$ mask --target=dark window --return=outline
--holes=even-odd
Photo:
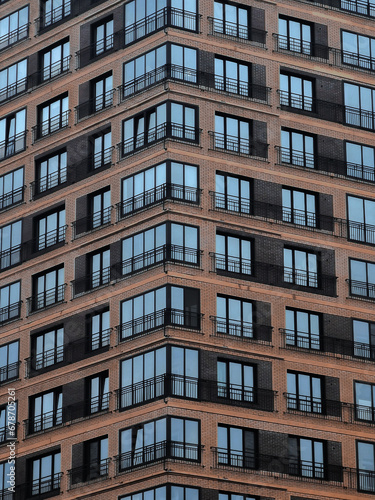
[[[89,261],[91,278],[90,289],[110,283],[110,249],[103,249],[90,255]]]
[[[62,424],[62,388],[59,388],[52,391],[37,395],[30,398],[30,411],[29,434],[48,429],[58,425]]]
[[[370,298],[371,299],[375,299],[375,263],[357,260],[349,258],[350,270],[350,278],[349,282],[350,290],[350,295]]]
[[[197,142],[198,140],[197,120],[198,110],[194,107],[189,106],[173,102],[167,101],[136,116],[123,121],[123,155],[144,147],[157,141],[168,137]]]
[[[0,228],[0,269],[2,270],[12,266],[21,262],[21,253],[22,231],[22,221],[18,221],[7,225]]]
[[[288,409],[296,410],[313,413],[322,413],[322,381],[320,377],[302,373],[288,372],[287,373],[287,405]]]
[[[346,158],[347,174],[348,176],[370,181],[375,183],[375,151],[373,147],[366,145],[353,143],[346,140]]]
[[[99,55],[103,53],[112,49],[114,45],[113,26],[113,21],[114,20],[110,19],[101,23],[93,26],[94,55]]]
[[[317,199],[316,195],[308,192],[290,188],[282,188],[282,218],[284,222],[288,222],[299,225],[311,227],[317,227]]]
[[[20,281],[4,286],[0,288],[0,325],[12,319],[18,318],[20,315],[20,308],[21,304],[20,300],[21,288]]]
[[[286,340],[285,338],[286,345],[290,345],[307,349],[314,349],[318,350],[321,349],[320,326],[321,320],[319,314],[287,308],[285,312],[285,328]]]
[[[251,241],[247,239],[228,235],[216,234],[216,253],[215,257],[216,271],[224,270],[223,271],[248,275],[252,275],[252,254]]]
[[[361,441],[357,441],[357,456],[358,478],[358,490],[364,492],[375,493],[375,444]]]
[[[342,60],[344,64],[352,65],[371,70],[375,70],[375,38],[373,38],[359,34],[345,31],[342,31]]]
[[[176,458],[189,461],[200,461],[200,448],[199,450],[200,436],[199,421],[195,420],[173,417],[164,417],[150,422],[138,424],[133,427],[120,432],[120,470],[131,468],[167,458]]]
[[[95,375],[91,377],[87,380],[88,385],[89,401],[89,414],[92,414],[103,411],[108,410],[109,406],[109,379],[108,370],[99,374]]]
[[[26,91],[27,87],[27,58],[26,58],[0,71],[0,103],[14,96]]]
[[[33,310],[38,310],[63,301],[65,288],[64,281],[64,267],[62,266],[33,276],[33,302],[32,306]]]
[[[0,177],[0,210],[4,209],[23,201],[24,193],[24,167],[22,167],[1,176]]]
[[[68,39],[67,41],[63,41],[45,50],[40,54],[41,66],[41,80],[44,81],[48,80],[64,72],[69,70],[70,52],[70,45]]]
[[[15,470],[10,468],[15,466],[10,463],[12,462],[8,461],[0,463],[0,496],[5,500],[14,500],[15,497],[13,493],[10,492],[10,488],[14,488],[14,481],[11,473]]]
[[[61,208],[48,214],[40,217],[35,221],[37,237],[36,246],[36,250],[40,251],[49,247],[65,241],[65,234],[66,230],[65,219],[65,208]]]
[[[0,346],[0,382],[3,382],[17,378],[18,378],[19,374],[19,341],[16,341]]]
[[[313,287],[317,288],[319,286],[318,279],[318,256],[314,253],[302,250],[288,248],[284,248],[284,282],[307,287]]]
[[[280,73],[280,105],[286,106],[307,111],[313,111],[313,81],[310,79],[283,73]]]
[[[214,64],[215,62],[215,89],[237,94],[244,96],[251,96],[251,66],[246,63],[221,57],[215,57]]]
[[[92,108],[92,112],[97,112],[101,110],[112,106],[113,102],[113,78],[111,73],[97,78],[91,82]]]
[[[314,157],[314,137],[308,134],[282,129],[281,132],[281,150],[280,159],[281,163],[288,163],[294,165],[311,168],[314,168],[315,164]]]
[[[41,6],[41,10],[43,21],[43,27],[49,26],[57,22],[71,14],[71,0],[43,0]]]
[[[252,132],[252,121],[223,115],[215,114],[215,148],[223,149],[234,152],[251,155],[255,153],[251,140]]]
[[[84,445],[85,463],[87,466],[87,474],[83,479],[87,481],[95,479],[102,476],[106,476],[108,473],[108,436],[104,437],[98,438],[85,442]]]
[[[36,167],[36,185],[35,194],[39,194],[62,184],[67,181],[67,151],[61,151],[61,152],[53,154],[38,161]]]
[[[375,17],[375,9],[372,0],[341,0],[340,4],[340,8],[344,10],[371,17]]]
[[[354,382],[355,402],[356,415],[356,419],[361,420],[371,421],[375,421],[375,385],[373,384],[361,382]]]
[[[121,396],[120,407],[124,408],[141,403],[163,396],[178,396],[197,399],[198,395],[199,359],[199,350],[170,346],[157,349],[125,360],[121,362]],[[170,382],[170,393],[167,387]]]
[[[218,424],[218,464],[244,468],[256,469],[256,434],[253,430],[227,426]]]
[[[352,323],[353,332],[354,350],[354,356],[364,358],[375,359],[375,323],[369,322],[371,321],[355,320],[353,318]]]
[[[151,489],[146,490],[128,495],[123,496],[118,499],[121,500],[166,500],[169,498],[176,500],[200,500],[200,490],[197,488],[191,488],[183,486],[179,486],[167,484],[167,485]],[[246,500],[256,500],[247,498]]]
[[[102,167],[106,165],[110,165],[112,160],[111,132],[112,131],[107,131],[92,137],[92,145],[93,159],[92,168],[95,169]]]
[[[254,402],[254,367],[244,363],[224,361],[217,361],[217,382],[218,396],[227,399],[241,401]]]
[[[292,475],[321,479],[325,479],[325,466],[324,462],[325,450],[325,443],[320,440],[289,436],[288,440],[289,456],[289,473]]]
[[[57,327],[48,331],[35,335],[32,339],[32,344],[34,363],[34,369],[39,370],[61,362],[64,360],[64,327]]]
[[[281,49],[297,52],[310,55],[312,52],[312,29],[311,24],[301,20],[282,17],[279,17],[279,23],[278,46]]]
[[[89,351],[93,351],[109,345],[110,343],[110,314],[109,309],[104,309],[104,310],[96,312],[89,316],[88,319]]]
[[[251,179],[240,177],[224,173],[216,173],[215,204],[215,208],[244,213],[251,214]]]
[[[219,493],[218,500],[259,500],[259,497],[250,496],[246,495],[240,495],[236,493]]]
[[[253,306],[252,302],[245,300],[228,297],[217,296],[217,332],[236,336],[252,338],[254,336],[253,319]]]
[[[4,405],[0,406],[0,443],[3,443],[7,441],[14,441],[17,436],[17,402],[10,401],[9,404]],[[2,489],[3,483],[1,483],[1,477],[0,479],[0,496]],[[1,347],[0,350],[1,353]]]
[[[345,118],[345,122],[346,124],[366,129],[375,130],[375,89],[354,84],[344,83],[344,96]]]
[[[367,199],[351,196],[347,196],[348,210],[348,221],[349,239],[356,241],[365,242],[371,244],[375,244],[375,201]]]
[[[29,461],[30,479],[30,495],[32,496],[52,492],[60,489],[61,469],[61,455],[60,451],[56,451]]]
[[[43,137],[57,131],[58,130],[68,126],[69,110],[68,95],[64,95],[46,104],[38,105],[38,113],[37,138]]]
[[[29,7],[27,6],[12,13],[4,18],[0,19],[0,50],[19,41],[28,37],[29,11]]]
[[[94,193],[89,196],[89,208],[91,215],[91,228],[94,229],[103,225],[111,223],[111,195],[110,188],[106,188],[102,190]]]
[[[26,145],[26,108],[11,114],[1,119],[0,120],[0,160],[10,157],[25,149]]]
[[[244,5],[227,3],[216,1],[214,1],[214,32],[245,39],[251,39],[251,31],[250,27],[251,23],[250,13],[250,9]]]

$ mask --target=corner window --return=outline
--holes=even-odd
[[[285,163],[310,168],[315,168],[314,151],[315,147],[314,146],[315,138],[311,135],[299,132],[281,129],[281,142],[280,159],[281,163]]]

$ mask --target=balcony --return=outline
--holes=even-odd
[[[200,205],[201,195],[202,191],[201,189],[169,183],[165,183],[121,202],[116,205],[117,213],[117,221],[140,211],[169,200],[175,202],[176,202]]]
[[[375,9],[374,5],[370,2],[365,0],[317,0],[319,1],[314,1],[314,5],[321,7],[325,9],[340,10],[346,12],[350,15],[356,15],[370,17],[375,17]],[[305,3],[305,0],[297,0],[303,3]]]
[[[82,103],[75,107],[76,115],[76,124],[80,121],[112,107],[113,107],[114,95],[116,90],[113,89],[103,94],[90,99]]]
[[[66,284],[63,284],[56,287],[42,292],[31,297],[27,298],[28,315],[32,313],[36,312],[64,303],[65,298],[65,294]]]
[[[71,281],[72,291],[72,297],[75,298],[83,294],[90,292],[108,285],[114,280],[116,279],[112,267],[106,267],[91,273],[84,276]]]
[[[110,457],[99,461],[94,461],[81,466],[73,468],[68,471],[69,478],[69,482],[68,489],[72,489],[83,485],[107,479],[109,476],[109,465],[111,461]]]
[[[248,341],[261,344],[271,345],[273,327],[269,325],[265,325],[253,322],[251,323],[244,321],[227,319],[215,316],[209,316],[213,323],[213,334],[214,336],[231,338],[244,341]]]
[[[171,308],[165,308],[129,321],[117,326],[118,338],[118,343],[128,340],[130,340],[140,335],[145,335],[157,330],[164,329],[168,327],[173,328],[180,328],[189,330],[200,331],[203,314],[191,311],[184,311]]]
[[[209,28],[209,35],[235,40],[241,43],[245,43],[258,46],[265,48],[266,46],[266,39],[267,31],[262,30],[247,26],[242,25],[238,23],[234,23],[217,19],[208,16]]]
[[[10,363],[0,367],[0,384],[3,383],[7,382],[11,380],[14,380],[19,378],[19,371],[20,361],[15,361],[17,362]]]
[[[14,135],[9,137],[4,141],[0,141],[0,161],[11,157],[25,150],[26,148],[26,136],[27,132],[26,130]]]
[[[210,149],[216,151],[228,153],[240,156],[252,157],[261,160],[266,161],[268,157],[268,144],[243,138],[236,137],[215,132],[209,130],[210,142]]]
[[[350,279],[345,280],[349,286],[349,296],[353,298],[375,301],[375,283],[371,283]]]
[[[49,136],[69,126],[69,118],[70,110],[66,110],[68,111],[63,112],[56,116],[51,117],[51,118],[40,123],[32,127],[33,135],[33,143],[37,142],[36,141]]]
[[[16,245],[0,252],[0,271],[10,268],[16,265],[21,263],[21,243],[20,245]]]
[[[20,26],[14,30],[6,32],[5,34],[0,37],[0,51],[24,39],[28,38],[29,34],[29,27],[30,23]]]
[[[0,211],[5,210],[19,204],[23,202],[24,198],[24,195],[26,186],[22,186],[22,187],[9,191],[4,194],[0,196]]]
[[[67,225],[64,225],[46,233],[40,235],[28,241],[22,243],[22,260],[25,261],[31,258],[37,257],[39,255],[63,246],[67,242],[65,241]]]
[[[345,404],[340,401],[317,398],[297,394],[283,393],[286,400],[287,412],[300,415],[306,414],[307,415],[326,419],[343,420],[343,408]]]
[[[109,207],[85,217],[72,222],[73,234],[73,240],[79,237],[84,235],[101,229],[110,225],[111,225],[111,214],[113,207],[111,206]]]
[[[56,411],[50,411],[34,417],[30,419],[24,420],[24,431],[26,437],[33,434],[47,431],[60,425],[62,425],[63,421],[62,416],[62,410],[61,408]]]
[[[16,319],[20,318],[21,312],[21,307],[22,301],[18,301],[1,308],[0,309],[0,326],[1,326],[7,323]]]

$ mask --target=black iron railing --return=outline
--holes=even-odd
[[[112,107],[113,106],[115,89],[111,89],[103,94],[99,95],[84,102],[75,107],[76,115],[76,122]]]
[[[258,343],[271,344],[273,327],[269,325],[264,325],[258,323],[234,320],[211,315],[210,318],[213,322],[213,336],[221,336],[257,342]]]
[[[26,491],[24,491],[25,496],[21,496],[18,498],[27,498],[38,495],[39,496],[45,494],[55,492],[57,495],[60,488],[61,480],[63,473],[55,473],[55,474],[37,478],[33,480],[29,483]],[[17,492],[16,495],[18,494],[18,490]],[[19,493],[21,494],[21,490]]]
[[[51,117],[51,118],[40,123],[32,127],[33,133],[33,142],[42,138],[46,137],[63,129],[69,126],[69,118],[70,110],[68,110],[63,112],[56,116]]]
[[[68,471],[69,483],[68,490],[83,483],[88,483],[101,480],[107,479],[109,475],[109,465],[111,461],[110,457],[102,460],[93,461],[78,467],[73,468]]]
[[[0,161],[4,159],[8,158],[26,149],[26,138],[27,130],[24,131],[9,137],[4,141],[0,141]]]
[[[51,306],[57,305],[63,303],[65,299],[65,294],[66,284],[62,284],[50,289],[44,291],[31,297],[27,298],[28,313],[39,311]]]
[[[327,8],[334,10],[340,10],[348,12],[352,15],[354,14],[357,15],[369,17],[375,17],[375,6],[370,1],[362,0],[319,0],[314,2],[314,6],[318,6],[326,9]],[[299,0],[301,2],[306,4],[305,0]]]
[[[251,43],[265,47],[267,31],[235,23],[209,17],[208,16],[209,26],[209,34],[226,38],[235,39],[240,42],[247,43]]]
[[[24,420],[25,436],[29,435],[50,429],[59,425],[62,425],[63,421],[62,414],[62,407],[54,411],[47,412],[29,419]]]
[[[299,395],[301,394],[284,393],[287,405],[287,411],[293,413],[304,413],[313,414],[320,417],[325,418],[341,420],[343,416],[342,412],[344,404],[340,401],[334,400],[330,400],[309,396]]]
[[[3,270],[12,266],[20,263],[21,261],[21,244],[12,247],[6,250],[1,251],[0,254],[0,270]]]
[[[349,295],[352,297],[364,298],[368,299],[375,300],[375,283],[366,282],[350,279],[346,279],[349,286]]]
[[[9,321],[11,321],[20,317],[21,313],[21,307],[22,301],[18,301],[1,308],[0,309],[0,326],[4,324]]]
[[[17,28],[14,30],[6,32],[5,34],[0,37],[0,50],[1,50],[22,40],[23,39],[28,38],[29,32],[29,23],[22,25]]]
[[[87,216],[83,218],[78,219],[72,222],[73,234],[73,239],[77,238],[79,235],[88,233],[109,225],[111,224],[111,218],[112,206],[111,206]]]
[[[115,277],[110,266],[108,266],[93,272],[84,276],[71,281],[72,289],[72,294],[73,298],[83,293],[89,292],[98,288],[104,286],[108,285]]]
[[[7,208],[22,202],[24,198],[25,186],[20,186],[22,187],[7,192],[4,194],[0,196],[0,210],[3,210]]]
[[[223,151],[241,156],[246,156],[253,157],[264,160],[268,158],[268,144],[246,138],[242,138],[216,132],[209,131],[210,139],[210,149],[218,151]]]
[[[19,377],[19,367],[20,363],[21,362],[17,361],[5,365],[5,366],[0,367],[0,383],[5,382],[9,380],[15,379]]]

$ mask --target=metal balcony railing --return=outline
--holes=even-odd
[[[350,279],[345,280],[349,286],[349,296],[359,298],[364,298],[374,300],[375,298],[375,283],[366,282]]]
[[[29,32],[29,23],[22,25],[15,29],[11,31],[6,32],[4,35],[0,36],[0,50],[1,50],[22,40],[23,39],[28,38]]]
[[[7,249],[0,252],[0,270],[3,270],[13,266],[20,263],[21,261],[21,244],[19,244]]]
[[[102,94],[81,103],[75,107],[76,115],[76,123],[85,118],[87,118],[112,107],[114,103],[114,95],[116,91],[114,88]]]
[[[62,284],[50,289],[44,291],[31,297],[27,298],[28,314],[42,310],[48,307],[57,305],[63,303],[65,299],[65,294],[66,284]]]
[[[262,30],[240,24],[213,18],[208,16],[209,28],[209,34],[226,38],[235,39],[240,42],[244,43],[248,43],[261,46],[265,48],[266,42],[267,31]]]
[[[241,156],[248,156],[263,160],[266,160],[268,156],[268,144],[263,143],[246,138],[242,138],[216,132],[209,131],[210,141],[210,149],[217,151],[223,151]]]
[[[18,301],[1,308],[0,309],[0,326],[1,326],[7,322],[19,318],[21,314],[21,307],[22,301]]]
[[[109,284],[115,277],[113,272],[111,266],[107,266],[109,267],[104,267],[98,270],[84,276],[71,281],[72,289],[72,297],[74,298],[78,296],[83,293],[89,292],[101,287]]]
[[[0,142],[0,161],[10,157],[26,149],[26,138],[27,130],[14,135],[9,135],[6,140]]]
[[[33,144],[37,140],[41,139],[68,127],[69,123],[69,119],[70,109],[59,114],[32,127],[33,135]]]
[[[40,477],[31,481],[28,485],[26,492],[24,489],[24,494],[23,498],[27,498],[31,496],[41,495],[54,492],[57,494],[61,483],[62,473],[54,473],[56,474]],[[22,498],[21,494],[19,498]],[[16,494],[17,496],[18,490]]]
[[[111,224],[111,214],[113,207],[109,205],[109,207],[72,222],[73,234],[73,239],[75,239],[80,235],[86,234],[102,228],[107,226]]]
[[[7,192],[0,196],[0,210],[3,210],[7,208],[22,202],[24,198],[25,188],[25,186],[20,186],[22,187]]]
[[[84,483],[90,483],[95,481],[106,480],[109,476],[109,465],[111,461],[110,457],[102,460],[93,461],[78,467],[73,468],[68,471],[69,480],[69,484],[68,489],[71,489],[81,485]]]
[[[16,361],[5,365],[5,366],[0,367],[0,383],[6,382],[6,381],[18,378],[19,376],[19,371],[20,361]]]
[[[229,319],[216,316],[210,316],[210,318],[213,322],[213,336],[228,336],[242,340],[246,340],[264,344],[271,344],[273,327],[269,325],[265,325],[253,322],[252,323],[248,322]]]
[[[369,17],[375,17],[375,5],[368,0],[317,0],[319,1],[314,1],[314,5],[327,9],[346,11],[352,15],[354,14],[357,15]],[[299,0],[300,2],[305,3],[305,0]]]
[[[47,412],[29,419],[24,420],[24,431],[26,436],[50,429],[57,426],[62,425],[63,421],[62,414],[62,407],[54,411]]]

